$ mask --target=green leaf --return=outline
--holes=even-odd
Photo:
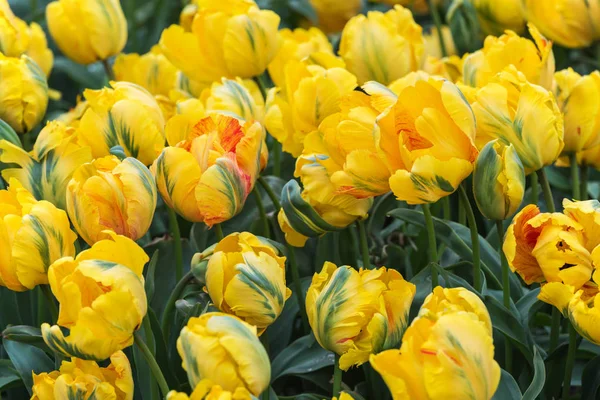
[[[175,369],[182,370],[181,363],[177,362],[170,364],[166,343],[158,320],[154,311],[149,307],[147,316],[149,319],[152,331],[154,336],[156,349],[155,352],[156,360],[163,373],[169,387],[172,388],[178,388],[180,383],[176,377],[176,374],[172,371]]]
[[[0,362],[0,391],[6,390],[13,387],[17,386],[23,383],[20,376],[10,360],[1,359]]]
[[[521,399],[521,392],[518,385],[512,375],[503,369],[501,371],[501,379],[498,387],[491,400],[498,400]]]
[[[55,364],[45,352],[34,346],[10,340],[3,339],[3,346],[30,395],[32,394],[33,379],[32,378],[32,372],[39,374],[43,372],[50,372],[54,370]]]
[[[151,301],[154,295],[155,289],[155,275],[156,265],[158,264],[159,256],[159,250],[157,249],[153,253],[149,263],[146,270],[145,283],[145,289],[147,297],[148,302],[152,302]]]
[[[532,381],[530,385],[526,391],[523,395],[522,400],[533,400],[537,399],[539,394],[543,391],[544,386],[546,377],[544,361],[537,347],[538,346],[534,346],[534,358],[533,362],[534,368],[534,376]]]
[[[334,364],[335,358],[333,353],[322,348],[316,341],[313,335],[311,334],[300,338],[291,344],[276,357],[272,363],[272,382],[283,376],[301,374],[311,372]]]
[[[537,288],[530,291],[526,294],[516,303],[516,307],[519,312],[521,318],[524,326],[529,326],[529,324],[535,314],[543,305],[537,298],[540,292],[540,288]]]
[[[289,0],[289,4],[290,8],[297,12],[301,15],[305,17],[314,24],[318,24],[318,17],[316,12],[309,0]]]
[[[1,333],[4,339],[27,344],[35,346],[42,350],[48,354],[52,355],[53,353],[44,341],[41,332],[40,328],[38,328],[26,325],[17,325],[8,327]]]
[[[598,394],[600,387],[600,356],[597,356],[587,363],[584,368],[582,376],[582,387],[581,400],[594,400],[598,398]]]
[[[104,71],[100,68],[92,72],[92,67],[87,67],[74,62],[65,57],[60,56],[55,58],[53,66],[53,75],[61,72],[66,74],[70,78],[84,88],[99,89],[104,86]]]

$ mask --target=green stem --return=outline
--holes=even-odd
[[[221,242],[219,241],[223,240],[224,236],[221,224],[217,224],[213,226],[214,231],[215,229],[215,234],[218,242]]]
[[[571,383],[572,374],[576,358],[577,346],[577,332],[572,324],[570,324],[569,329],[569,341],[565,372],[563,384],[562,399],[564,400],[568,400],[570,395]]]
[[[581,168],[581,177],[580,188],[581,200],[583,200],[584,201],[588,199],[588,188],[589,170],[587,165],[582,165]]]
[[[288,254],[288,260],[292,276],[294,288],[299,307],[300,314],[304,331],[306,333],[310,332],[310,326],[307,315],[304,295],[302,289],[296,256],[294,247],[290,245],[287,242],[285,243]]]
[[[178,222],[176,213],[171,207],[167,207],[169,219],[169,223],[171,234],[173,241],[175,257],[175,273],[176,281],[182,280],[183,272],[182,249],[181,236]]]
[[[43,293],[48,303],[48,305],[52,319],[52,323],[56,322],[58,318],[58,310],[52,293],[49,285],[40,285],[41,290]]]
[[[437,263],[438,259],[436,239],[434,225],[430,207],[427,203],[422,205],[422,208],[425,220],[426,227],[428,238],[428,243],[429,261],[432,262]],[[433,269],[431,270],[432,278],[432,289],[438,286],[439,284],[438,274],[437,270]]]
[[[256,199],[256,202],[259,213],[263,227],[263,233],[265,237],[270,238],[270,230],[269,223],[265,209],[260,192],[256,186],[253,191]]]
[[[143,318],[142,325],[144,330],[147,346],[155,352],[155,341],[148,314]],[[152,399],[160,399],[158,391],[158,386],[152,382],[151,388],[151,392]]]
[[[335,357],[334,369],[333,382],[333,388],[332,397],[340,398],[339,397],[341,391],[342,377],[342,371],[339,366],[339,362],[340,356],[336,354]]]
[[[553,351],[557,348],[560,334],[561,314],[557,308],[553,307],[552,309],[551,330],[549,348],[549,352]]]
[[[438,41],[439,39],[442,57],[447,57],[447,52],[445,42],[443,37],[442,28],[442,24],[441,19],[438,8],[435,5],[433,0],[427,0],[429,8],[431,12],[434,23],[437,29]]]
[[[153,355],[141,337],[139,332],[137,330],[134,334],[134,341],[144,356],[147,362],[150,369],[156,380],[161,391],[163,397],[166,397],[169,391],[167,383],[162,372],[155,359]]]
[[[535,204],[537,205],[539,197],[539,191],[538,176],[536,173],[532,173],[531,175],[530,173],[531,196],[530,202],[531,204]]]
[[[459,207],[458,208],[458,223],[462,225],[466,225],[466,217],[465,208],[462,203],[462,199],[459,195],[458,203]]]
[[[277,177],[281,177],[281,165],[282,147],[281,143],[274,138],[273,139],[272,149],[273,157],[273,175]]]
[[[357,219],[357,223],[359,230],[360,245],[362,257],[363,268],[367,269],[371,269],[370,257],[368,244],[368,240],[364,222],[365,221],[361,219]]]
[[[169,338],[170,324],[170,317],[176,302],[184,288],[187,284],[193,277],[191,270],[180,280],[179,280],[168,299],[162,314],[161,323],[161,327],[165,340],[167,342]]]
[[[365,378],[369,392],[369,398],[373,399],[377,398],[378,391],[376,386],[375,383],[375,378],[373,369],[370,364],[371,363],[365,363],[362,365]]]
[[[255,77],[254,79],[258,86],[260,90],[262,96],[265,100],[266,102],[268,87],[269,86],[266,81],[266,72],[263,72],[262,74]]]
[[[574,200],[581,200],[580,186],[579,175],[579,167],[577,161],[576,153],[574,152],[569,154],[570,163],[571,177],[572,191],[572,195]]]
[[[444,220],[449,221],[451,220],[451,215],[450,198],[451,197],[447,196],[442,199],[443,215]]]
[[[503,221],[497,219],[496,226],[499,243],[499,248],[498,250],[501,261],[502,271],[503,302],[505,307],[510,311],[510,272],[507,260],[502,250],[502,246],[504,234]],[[505,342],[505,370],[510,372],[512,365],[512,346],[507,335]]]
[[[102,64],[109,81],[115,80],[114,72],[112,68],[107,59],[103,59],[105,60],[101,60],[101,62]]]
[[[260,175],[257,180],[258,182],[263,188],[266,192],[268,196],[271,200],[276,210],[274,211],[278,212],[280,208],[281,210],[281,205],[278,198],[264,178]]]
[[[462,201],[462,205],[465,209],[466,215],[470,230],[472,244],[473,264],[473,274],[474,288],[481,293],[482,287],[480,253],[479,237],[474,213],[466,191],[463,185],[459,185],[459,193]]]
[[[554,202],[549,182],[546,176],[544,169],[543,168],[537,171],[537,173],[539,182],[542,188],[543,193],[547,208],[549,212],[554,213],[556,209],[555,208]]]

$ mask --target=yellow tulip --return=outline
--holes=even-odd
[[[346,370],[352,366],[362,364],[368,360],[370,355],[399,346],[403,334],[408,324],[408,316],[416,288],[412,283],[405,281],[399,272],[384,267],[374,270],[362,269],[358,271],[348,266],[338,267],[332,263],[326,261],[321,272],[314,275],[306,297],[306,308],[310,324],[316,339],[322,347],[340,355],[340,368]]]
[[[341,392],[339,398],[337,397],[333,397],[332,400],[354,400],[354,398],[349,394],[345,392]]]
[[[101,400],[105,399],[122,400],[133,400],[134,384],[131,366],[127,357],[122,351],[118,351],[110,356],[110,364],[106,367],[100,367],[96,362],[73,358],[69,361],[62,361],[59,370],[48,373],[33,374],[32,400],[78,399],[91,398]]]
[[[525,176],[524,169],[515,148],[512,144],[506,145],[498,140],[494,140],[485,145],[481,151],[475,163],[473,175],[473,192],[475,200],[480,211],[486,218],[498,221],[506,219],[517,211],[523,199],[525,191]]]
[[[399,93],[397,101],[378,117],[374,134],[378,151],[384,164],[391,173],[389,184],[396,197],[411,204],[432,203],[454,192],[462,181],[471,174],[478,152],[474,145],[475,133],[475,118],[470,106],[459,89],[450,82],[439,78],[431,77],[425,80],[417,79],[413,85],[407,86]]]
[[[81,118],[85,112],[88,108],[88,104],[86,101],[82,101],[78,96],[76,105],[66,112],[59,115],[56,119],[56,121],[59,121],[70,127],[78,128],[80,122]]]
[[[178,143],[187,138],[188,134],[197,122],[206,117],[207,113],[204,104],[200,99],[192,98],[186,98],[180,97],[172,91],[169,99],[157,96],[157,100],[167,121],[165,128],[165,135],[168,139],[169,143]]]
[[[127,22],[118,0],[60,0],[49,3],[46,9],[46,18],[50,33],[60,50],[70,59],[80,64],[90,64],[100,60],[105,60],[120,53],[127,42]]]
[[[168,393],[166,400],[250,400],[255,399],[245,387],[238,387],[232,392],[224,390],[220,385],[214,385],[209,379],[202,379],[196,386],[191,395],[186,394],[174,391]]]
[[[414,13],[419,14],[426,14],[430,12],[429,9],[428,0],[374,0],[375,3],[382,3],[387,4],[392,6],[398,4],[408,8]],[[433,4],[439,7],[443,0],[433,0]]]
[[[555,73],[555,87],[554,92],[559,108],[564,115],[564,146],[563,153],[582,152],[600,144],[600,73],[595,71],[589,75],[582,76],[569,67],[568,69]]]
[[[433,26],[429,32],[423,35],[424,45],[424,55],[439,58],[443,58],[437,27]],[[442,28],[442,34],[446,50],[446,56],[453,56],[457,54],[452,35],[450,28],[445,24]]]
[[[117,81],[127,81],[138,85],[144,88],[154,95],[161,95],[168,96],[170,91],[176,87],[177,74],[177,70],[167,59],[161,52],[159,46],[153,46],[150,52],[143,55],[135,54],[121,54],[117,56],[113,68],[114,73]]]
[[[10,125],[19,135],[30,131],[40,123],[45,114],[48,103],[48,88],[46,78],[43,72],[33,60],[25,55],[18,58],[6,57],[0,52],[0,93],[0,118]]]
[[[473,4],[477,12],[478,19],[480,23],[480,27],[484,34],[489,35],[502,35],[506,30],[510,30],[520,34],[524,31],[525,25],[525,20],[524,11],[520,0],[507,0],[500,3],[493,0],[473,0]],[[533,20],[532,22],[537,25]]]
[[[191,27],[191,32],[186,32],[182,26],[174,25],[163,31],[160,41],[161,48],[166,57],[191,80],[201,82],[219,81],[222,77],[231,78],[249,78],[262,74],[277,52],[278,43],[277,34],[280,18],[277,14],[269,10],[260,10],[253,0],[236,0],[225,2],[218,0],[201,0],[196,2],[199,6]]]
[[[340,1],[336,0],[308,0],[317,13],[318,25],[321,29],[327,33],[335,33],[341,31],[349,20],[358,13],[359,13],[362,7],[362,2],[359,0]]]
[[[70,229],[69,221],[65,212],[46,201],[38,201],[14,178],[9,180],[9,189],[0,191],[0,286],[4,286],[13,291],[23,291],[31,289],[40,284],[48,284],[47,271],[51,264],[62,257],[75,255],[74,243],[77,238],[76,234]]]
[[[104,88],[100,90],[85,89],[84,93],[88,106],[79,123],[79,137],[81,143],[90,147],[94,158],[98,158],[109,155],[111,147],[120,145],[127,156],[136,158],[146,165],[152,164],[164,146],[165,139],[164,134],[165,121],[161,109],[152,95],[142,87],[128,82],[111,82],[112,88]]]
[[[52,264],[49,269],[48,276],[51,289],[60,304],[60,308],[57,325],[42,324],[41,328],[44,341],[54,351],[65,356],[74,357],[89,360],[101,361],[109,357],[115,352],[130,346],[133,342],[133,334],[140,326],[147,310],[147,302],[142,271],[149,258],[141,247],[132,240],[111,231],[105,231],[106,239],[98,241],[90,248],[78,254],[76,258],[64,257]],[[69,332],[66,337],[60,327],[67,328]]]
[[[67,187],[66,198],[67,211],[75,229],[88,244],[92,245],[105,236],[102,231],[109,230],[134,240],[140,239],[148,230],[154,215],[157,199],[157,190],[152,174],[142,163],[133,158],[127,158],[121,161],[114,155],[97,159],[78,168],[75,172]]]
[[[412,399],[439,400],[451,398],[464,399],[488,400],[492,398],[499,384],[501,373],[500,367],[494,359],[494,348],[489,315],[482,301],[474,294],[463,288],[453,289],[443,289],[438,286],[425,302],[418,316],[406,331],[402,339],[402,345],[399,350],[388,350],[376,355],[370,355],[371,365],[383,378],[391,392],[393,400],[408,400]]]
[[[260,334],[275,321],[282,311],[285,301],[291,296],[291,291],[286,287],[285,272],[285,257],[279,257],[277,249],[248,232],[230,234],[216,245],[206,267],[206,288],[215,306],[222,311],[236,316],[248,323],[257,327]]]
[[[279,50],[271,62],[268,67],[269,74],[275,85],[281,87],[285,85],[285,67],[289,61],[300,61],[309,56],[315,53],[326,53],[333,54],[333,48],[327,37],[322,31],[315,27],[307,29],[298,28],[294,30],[287,29],[283,29],[278,32],[279,41],[280,43]]]
[[[49,75],[53,64],[53,53],[48,47],[45,33],[37,23],[33,22],[29,25],[24,21],[14,15],[7,0],[0,0],[0,47],[1,51],[5,56],[17,58],[24,54],[30,57],[40,68],[47,77]]]
[[[326,68],[318,65],[308,65],[308,62],[301,62],[290,60],[285,67],[285,84],[278,88],[271,89],[268,93],[266,105],[265,127],[273,137],[281,143],[283,150],[297,157],[302,153],[306,136],[310,133],[316,131],[320,123],[328,116],[340,111],[340,102],[342,97],[353,90],[357,84],[356,77],[343,68],[337,67]]]
[[[552,42],[543,37],[532,24],[528,25],[533,41],[519,36],[511,30],[499,37],[489,36],[485,39],[483,48],[465,58],[463,70],[463,79],[466,84],[473,87],[482,87],[494,79],[496,75],[508,66],[512,65],[518,70],[523,73],[528,82],[541,86],[548,90],[552,90],[553,77],[555,70],[555,61],[552,49]]]
[[[206,378],[224,390],[232,392],[239,388],[245,388],[252,394],[257,396],[269,387],[271,368],[269,358],[263,346],[258,339],[256,328],[234,316],[222,313],[210,312],[197,317],[190,318],[187,324],[182,330],[177,341],[177,349],[183,361],[182,365],[188,376],[188,380],[191,387],[196,387]]]
[[[151,167],[163,200],[179,214],[189,221],[202,222],[210,226],[228,220],[240,212],[248,195],[252,190],[263,162],[261,158],[262,149],[265,145],[265,131],[258,122],[244,122],[224,114],[214,114],[202,119],[188,131],[183,139],[179,134],[166,137],[169,143]]]
[[[369,81],[376,81],[386,85],[410,72],[418,70],[422,65],[424,54],[424,43],[421,27],[414,22],[412,14],[409,10],[398,5],[386,13],[374,11],[369,12],[367,16],[359,15],[351,19],[345,27],[342,33],[339,53],[346,63],[349,71],[356,75],[359,84]]]
[[[243,80],[239,78],[232,80],[223,78],[220,83],[214,82],[210,88],[203,91],[201,98],[205,105],[207,111],[219,111],[247,121],[257,121],[262,123],[264,115],[264,99],[258,86],[253,80]]]
[[[92,160],[90,147],[80,145],[77,140],[77,133],[75,129],[67,126],[63,123],[58,121],[51,121],[42,129],[37,138],[31,153],[27,153],[21,147],[4,140],[0,140],[0,161],[8,164],[12,164],[10,168],[2,169],[2,177],[7,181],[14,177],[20,181],[27,190],[33,194],[36,199],[49,201],[59,208],[66,210],[66,193],[67,185],[73,174],[78,167]]]
[[[577,164],[581,166],[591,167],[595,169],[600,169],[600,145],[598,145],[586,150],[576,153]],[[557,161],[556,165],[562,167],[570,167],[570,161],[568,157],[564,156]]]
[[[550,0],[541,2],[534,0],[523,0],[523,4],[528,21],[536,25],[543,34],[552,40],[563,46],[571,48],[588,47],[595,40],[600,39],[600,6],[593,1],[581,0]]]
[[[428,74],[442,77],[454,83],[456,83],[462,79],[463,73],[463,63],[465,57],[461,58],[457,56],[453,56],[441,58],[431,57],[426,57],[422,70]],[[388,85],[391,87],[394,83]]]

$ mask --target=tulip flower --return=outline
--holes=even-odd
[[[102,361],[133,343],[133,334],[140,326],[147,310],[147,302],[142,271],[149,258],[141,247],[130,239],[110,231],[105,231],[106,239],[98,241],[89,249],[81,252],[75,257],[64,257],[52,264],[49,269],[48,276],[51,289],[60,304],[60,308],[57,325],[42,324],[41,328],[44,341],[54,351],[65,356],[97,361]],[[69,332],[66,337],[61,327],[67,328]]]
[[[209,379],[202,379],[195,388],[190,396],[184,393],[173,391],[168,393],[166,400],[225,400],[229,399],[236,400],[250,400],[255,399],[245,387],[238,387],[232,392],[224,390],[220,385],[214,385]]]
[[[432,56],[426,58],[422,70],[428,74],[443,77],[451,82],[456,83],[462,79],[463,71],[463,63],[465,57],[461,58],[457,56],[444,57],[440,59]],[[392,88],[393,83],[388,86]]]
[[[248,323],[257,327],[260,335],[266,328],[274,322],[281,313],[285,302],[291,296],[291,291],[286,287],[285,270],[285,257],[279,257],[277,249],[248,232],[230,234],[220,241],[215,247],[206,267],[206,288],[215,306],[222,311],[236,316]]]
[[[135,53],[131,54],[121,54],[117,56],[113,68],[116,81],[127,81],[138,85],[144,88],[154,95],[161,95],[168,96],[170,91],[176,87],[177,74],[177,70],[161,52],[159,46],[153,46],[149,53],[141,55]]]
[[[525,190],[525,175],[523,166],[512,143],[507,146],[498,140],[494,140],[485,145],[479,154],[474,167],[473,178],[473,194],[480,212],[488,219],[499,221],[506,219],[517,211],[523,199]]]
[[[196,123],[207,116],[206,108],[200,99],[192,98],[183,98],[171,91],[171,95],[168,99],[157,96],[157,100],[160,106],[167,121],[165,128],[165,135],[173,143],[177,143],[187,138],[188,134]]]
[[[333,48],[326,35],[317,28],[313,27],[308,29],[297,28],[293,30],[287,29],[281,29],[278,33],[280,44],[279,50],[271,62],[268,67],[269,74],[276,87],[281,87],[285,85],[285,66],[291,61],[301,61],[315,53],[326,53],[333,54]]]
[[[77,139],[77,130],[67,126],[63,123],[58,121],[51,121],[39,133],[31,153],[27,153],[21,147],[4,140],[0,140],[0,161],[12,165],[2,171],[2,177],[7,181],[13,178],[18,179],[28,191],[32,193],[36,199],[49,201],[59,208],[66,210],[66,191],[69,181],[78,167],[92,160],[90,147],[80,145]]]
[[[62,360],[59,370],[47,373],[33,374],[32,400],[78,399],[89,398],[123,400],[133,400],[134,384],[130,362],[122,351],[118,351],[110,356],[110,364],[106,367],[100,367],[96,362],[73,358],[69,361]]]
[[[476,10],[482,32],[486,35],[502,35],[506,30],[510,30],[520,34],[524,31],[525,25],[525,19],[524,12],[522,7],[521,0],[508,0],[504,1],[500,4],[492,0],[474,0],[473,4]],[[537,26],[537,23],[533,23]]]
[[[463,73],[463,79],[466,84],[473,87],[482,87],[494,79],[496,75],[508,66],[512,65],[523,73],[528,82],[541,86],[548,90],[552,90],[553,77],[555,70],[555,61],[552,49],[552,42],[543,37],[535,27],[529,24],[529,33],[533,37],[533,41],[519,36],[512,31],[508,31],[500,37],[488,36],[485,40],[483,49],[477,51],[467,57],[464,62]]]
[[[92,245],[105,236],[103,231],[109,230],[134,240],[140,239],[148,230],[154,215],[157,199],[157,191],[153,177],[148,168],[135,159],[130,157],[120,161],[115,155],[97,159],[78,168],[75,172],[67,187],[66,200],[67,209],[70,219],[78,233],[88,244]]]
[[[7,0],[0,0],[0,49],[5,56],[18,58],[24,54],[30,57],[40,68],[47,77],[52,69],[54,55],[48,47],[46,36],[43,30],[37,23],[33,22],[29,25],[24,21],[14,15]]]
[[[432,56],[438,58],[442,58],[443,56],[438,33],[437,27],[432,27],[429,32],[423,35],[424,53],[427,56]],[[446,50],[446,56],[456,55],[457,53],[454,43],[452,33],[448,26],[444,25],[442,28],[442,34]]]
[[[467,53],[475,51],[482,47],[479,38],[481,34],[480,24],[476,10],[471,0],[454,0],[449,3],[445,18],[451,30],[453,40],[459,53]]]
[[[81,143],[91,147],[93,157],[98,158],[109,155],[111,148],[118,145],[123,148],[127,156],[136,158],[146,165],[151,165],[164,146],[164,130],[165,122],[160,107],[152,95],[142,87],[128,82],[111,82],[112,88],[105,88],[98,90],[85,89],[84,93],[88,106],[79,123],[79,135]]]
[[[278,47],[277,33],[280,17],[271,10],[260,10],[253,0],[236,0],[225,2],[218,0],[203,0],[198,2],[198,10],[192,22],[191,32],[186,32],[182,26],[173,25],[163,31],[160,41],[161,50],[172,63],[193,81],[204,82],[219,81],[222,77],[231,78],[250,78],[262,74],[276,54]]]
[[[243,80],[239,78],[232,80],[223,78],[220,83],[214,82],[210,88],[205,90],[202,95],[202,99],[208,112],[213,111],[219,111],[226,113],[246,121],[257,121],[262,123],[264,115],[264,99],[258,86],[253,80]]]
[[[18,134],[23,134],[31,130],[40,123],[45,114],[48,103],[48,88],[46,78],[43,72],[35,62],[24,54],[20,58],[6,57],[0,52],[0,87],[0,118],[10,125]]]
[[[489,315],[482,301],[474,294],[463,288],[447,289],[436,287],[433,292],[425,301],[417,317],[405,332],[400,349],[388,350],[376,355],[370,355],[370,362],[374,369],[381,374],[391,393],[394,400],[422,399],[429,400],[447,399],[450,392],[457,398],[488,400],[492,398],[500,382],[501,370],[494,358],[494,348]]]
[[[563,153],[581,152],[600,145],[600,73],[595,71],[589,75],[582,76],[569,67],[568,69],[555,73],[555,86],[554,93],[560,110],[564,115],[564,146]]]
[[[127,42],[127,22],[118,0],[58,0],[49,3],[46,9],[46,18],[50,33],[62,53],[75,62],[86,65],[101,60],[105,60],[120,53]]]
[[[355,88],[357,84],[356,78],[346,70],[340,67],[325,68],[317,65],[310,65],[306,62],[289,61],[285,68],[285,83],[282,87],[269,90],[266,103],[265,127],[273,137],[281,143],[283,150],[297,157],[302,153],[306,136],[317,129],[319,125],[326,117],[340,111],[340,99]]]
[[[164,149],[151,168],[164,201],[179,214],[189,221],[203,222],[209,226],[228,220],[241,211],[245,201],[252,189],[262,165],[261,152],[264,145],[265,133],[259,122],[244,122],[224,114],[214,114],[197,122],[184,138],[168,136],[169,147]]]
[[[399,272],[384,267],[374,270],[356,270],[348,266],[338,267],[332,263],[326,261],[321,272],[314,275],[306,296],[306,306],[309,322],[318,343],[324,348],[340,355],[340,368],[344,371],[354,365],[360,365],[369,360],[369,355],[399,346],[404,332],[408,324],[408,316],[416,288],[412,283],[405,281]]]
[[[188,376],[188,380],[191,387],[198,387],[206,378],[226,391],[233,392],[241,388],[245,388],[252,394],[257,396],[269,387],[271,368],[269,358],[263,346],[258,339],[256,328],[234,316],[222,313],[210,312],[197,317],[190,318],[187,324],[182,330],[177,341],[177,349],[183,361],[182,365]]]
[[[590,46],[593,41],[600,38],[600,6],[596,2],[584,0],[571,0],[567,1],[557,0],[550,0],[541,2],[534,0],[524,0],[523,4],[527,20],[536,25],[543,34],[552,40],[565,47],[573,48],[586,47]]]
[[[346,63],[348,70],[356,76],[360,84],[370,81],[376,81],[386,85],[395,80],[404,76],[410,72],[418,70],[421,66],[424,54],[424,43],[421,27],[415,23],[411,11],[398,5],[386,13],[375,11],[368,12],[367,16],[359,15],[351,19],[344,28],[341,39],[339,53]]]
[[[56,119],[56,121],[59,121],[70,127],[76,128],[79,126],[79,122],[87,109],[89,108],[87,102],[78,98],[75,106],[68,111],[59,115]]]
[[[337,0],[309,0],[317,14],[318,22],[318,26],[327,33],[335,33],[341,31],[350,19],[360,12],[363,3],[359,0],[350,0],[341,2]]]
[[[51,264],[62,257],[75,255],[74,243],[77,238],[76,234],[71,230],[67,214],[47,201],[38,201],[13,177],[9,182],[9,189],[0,191],[0,252],[3,256],[0,260],[0,286],[4,286],[13,291],[23,291],[31,289],[40,284],[48,284],[47,271]]]

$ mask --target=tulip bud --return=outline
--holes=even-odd
[[[184,393],[174,391],[170,391],[167,396],[166,400],[195,400],[199,399],[210,400],[220,400],[224,399],[243,400],[254,400],[256,398],[250,394],[246,388],[242,387],[238,387],[232,392],[225,390],[220,386],[213,384],[209,379],[202,379],[195,388],[190,396]]]
[[[77,63],[86,65],[101,60],[105,60],[120,53],[127,42],[127,22],[121,7],[119,0],[59,0],[49,3],[46,9],[46,18],[51,35],[62,52],[69,58]]]
[[[235,315],[248,323],[257,327],[260,335],[282,312],[285,301],[291,296],[291,291],[286,287],[285,272],[285,257],[279,257],[277,249],[248,232],[230,234],[217,244],[207,266],[206,273],[206,288],[215,306],[222,311]]]
[[[136,54],[121,54],[117,56],[113,68],[116,81],[127,81],[138,85],[144,88],[154,95],[161,95],[168,96],[171,90],[175,89],[177,77],[177,70],[161,52],[159,46],[155,45],[150,52],[142,55]]]
[[[5,121],[19,134],[23,134],[31,130],[40,123],[45,114],[48,103],[48,88],[46,78],[43,72],[33,60],[25,55],[18,58],[7,57],[0,53],[0,88],[0,119]]]
[[[110,365],[101,368],[96,362],[73,358],[69,361],[62,360],[60,370],[41,374],[32,373],[33,377],[32,398],[38,400],[71,399],[96,398],[102,398],[118,400],[128,400],[133,398],[134,384],[131,367],[126,355],[120,350],[110,356]]]
[[[338,267],[329,262],[325,262],[322,271],[314,275],[306,297],[306,308],[309,321],[316,339],[322,347],[340,355],[340,368],[346,370],[352,366],[362,364],[368,360],[370,354],[375,354],[384,350],[398,347],[402,336],[408,324],[408,316],[416,288],[412,283],[405,281],[399,272],[384,267],[374,270],[356,270],[348,266]]]
[[[479,154],[474,166],[473,181],[473,191],[475,200],[481,213],[488,219],[499,221],[506,219],[515,213],[522,202],[525,190],[525,176],[524,169],[515,148],[512,144],[506,145],[496,139],[486,144]]]
[[[269,358],[263,346],[258,339],[256,327],[250,325],[235,316],[214,312],[204,314],[199,317],[190,318],[187,324],[182,330],[177,342],[177,349],[183,361],[182,366],[187,373],[190,386],[195,388],[207,379],[227,391],[233,392],[240,388],[245,388],[252,394],[257,396],[268,388],[271,375],[271,368]]]
[[[65,256],[73,256],[75,252],[74,243],[78,237],[70,228],[69,221],[65,212],[46,201],[38,201],[14,178],[9,180],[9,189],[0,191],[0,243],[0,253],[5,255],[0,261],[0,286],[4,286],[13,291],[23,291],[31,289],[40,284],[48,284],[47,270],[53,262]]]
[[[341,31],[350,19],[360,12],[363,3],[359,0],[350,0],[341,2],[337,0],[309,0],[317,15],[318,21],[318,26],[327,33],[335,33]]]
[[[477,17],[477,13],[475,8],[470,0],[454,0],[448,9],[446,16],[453,38],[459,53],[472,52],[481,48],[480,31],[479,21]]]
[[[130,239],[105,230],[106,239],[98,241],[90,248],[78,254],[76,258],[65,257],[53,263],[48,272],[49,283],[54,295],[60,303],[60,307],[57,325],[42,324],[41,328],[44,341],[54,351],[65,356],[97,361],[101,361],[109,357],[115,352],[133,344],[133,334],[140,327],[147,310],[147,300],[144,288],[143,268],[149,259],[143,249]],[[61,327],[68,328],[67,337]]]

